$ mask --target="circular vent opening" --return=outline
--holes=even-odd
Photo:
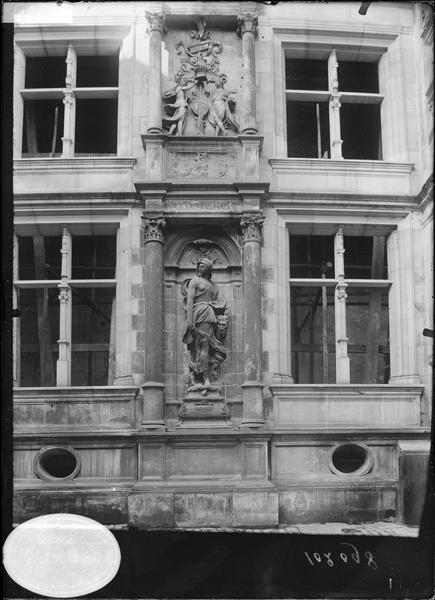
[[[36,471],[39,476],[44,479],[70,479],[76,476],[79,470],[79,460],[77,454],[71,449],[59,447],[52,447],[40,451],[37,456],[36,467]]]
[[[335,473],[342,474],[365,474],[370,470],[373,464],[373,460],[370,452],[368,448],[361,444],[353,443],[347,443],[337,446],[332,452],[330,466]]]

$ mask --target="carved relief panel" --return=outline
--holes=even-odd
[[[170,28],[165,37],[166,48],[169,55],[169,78],[164,86],[163,98],[164,112],[162,127],[170,136],[233,136],[238,134],[240,130],[238,115],[241,61],[240,44],[235,31],[210,30],[205,19],[199,16],[192,31]]]

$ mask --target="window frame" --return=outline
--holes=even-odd
[[[27,280],[19,279],[18,237],[29,237],[28,227],[21,231],[18,226],[14,238],[13,281],[13,303],[15,308],[19,306],[19,289],[42,289],[50,288],[59,290],[59,338],[57,342],[59,350],[58,359],[56,363],[56,387],[71,387],[72,345],[72,288],[115,288],[113,306],[115,310],[111,313],[116,315],[118,272],[118,239],[119,223],[99,224],[96,228],[90,224],[76,223],[68,226],[65,222],[55,224],[51,223],[43,229],[42,235],[57,234],[61,233],[61,247],[59,251],[61,255],[61,271],[59,279]],[[115,279],[72,279],[72,253],[73,247],[71,229],[73,229],[75,235],[83,234],[83,230],[91,237],[98,235],[114,235],[116,244],[115,251],[116,260],[115,265]],[[20,323],[17,317],[14,321],[13,333],[14,343],[13,354],[15,387],[20,387],[20,364],[21,360],[20,343]],[[39,235],[41,235],[40,226],[36,225]],[[45,387],[40,385],[35,387]],[[114,342],[116,346],[116,338]]]
[[[303,102],[315,102],[317,107],[319,103],[328,103],[329,113],[329,156],[324,158],[333,159],[343,159],[342,148],[343,140],[341,136],[341,118],[340,111],[342,103],[357,104],[370,104],[381,105],[385,95],[379,93],[357,92],[347,92],[339,90],[340,81],[339,72],[340,59],[338,58],[336,48],[332,47],[327,57],[327,68],[328,90],[307,90],[288,88],[285,85],[286,112],[290,102],[294,101]],[[298,51],[287,50],[285,53],[284,66],[287,60],[294,58],[298,58]],[[338,55],[345,56],[342,51],[338,50]],[[287,153],[288,158],[299,158],[290,155]],[[319,58],[314,54],[311,59]],[[383,160],[381,158],[369,160]],[[380,128],[382,133],[382,123]],[[316,158],[322,158],[322,155]],[[322,57],[324,50],[321,54]]]
[[[347,318],[348,311],[346,303],[348,288],[370,288],[374,290],[385,289],[389,290],[394,281],[387,278],[377,279],[349,278],[345,277],[345,265],[344,256],[346,250],[344,240],[346,226],[337,223],[334,239],[334,278],[323,277],[319,278],[300,278],[291,277],[291,256],[289,260],[289,298],[292,298],[291,287],[319,287],[323,290],[329,287],[334,287],[334,301],[335,313],[334,320],[335,342],[335,356],[336,384],[350,384],[350,362],[348,353]],[[323,351],[323,369],[325,378],[325,355]],[[365,383],[374,384],[378,382],[353,382],[357,384]],[[291,238],[292,233],[288,232]]]
[[[272,26],[273,53],[271,57],[270,69],[274,76],[277,92],[274,96],[273,127],[273,161],[285,159],[286,162],[297,161],[325,162],[318,159],[292,159],[287,156],[285,77],[285,55],[290,53],[296,58],[310,58],[326,56],[333,47],[348,59],[353,61],[359,57],[369,61],[379,60],[379,92],[385,96],[381,106],[381,128],[383,161],[368,161],[352,159],[340,159],[345,162],[375,165],[379,163],[387,163],[388,168],[391,163],[407,164],[411,158],[407,143],[406,98],[403,92],[403,81],[406,76],[403,65],[397,58],[401,51],[401,38],[405,35],[413,35],[412,27],[393,25],[379,27],[376,32],[367,30],[362,23],[337,23],[333,31],[324,24],[314,23],[307,28],[306,22],[296,21],[289,28],[278,24]]]
[[[72,27],[59,25],[25,26],[16,27],[15,36],[14,81],[14,159],[27,160],[31,157],[49,161],[71,158],[87,158],[104,157],[112,158],[129,155],[131,126],[127,129],[129,134],[121,129],[121,123],[130,123],[131,109],[128,99],[131,91],[132,75],[128,63],[122,60],[125,54],[130,54],[133,41],[131,24],[108,24],[104,25]],[[87,55],[109,55],[118,53],[118,87],[82,88],[75,87],[72,80],[63,88],[37,88],[30,90],[25,88],[25,72],[26,56],[65,56],[66,60],[69,43],[75,50],[76,54]],[[33,95],[39,97],[53,92],[70,103],[69,114],[71,118],[69,123],[66,114],[68,103],[65,107],[63,145],[61,156],[50,157],[39,154],[32,156],[23,156],[22,147],[24,116],[24,100],[23,95],[29,97]],[[117,148],[115,153],[97,154],[74,153],[75,126],[74,119],[74,93],[77,89],[79,96],[91,94],[95,97],[109,96],[118,98],[117,121],[114,125],[117,135]]]

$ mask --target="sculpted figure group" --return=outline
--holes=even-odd
[[[219,61],[218,56],[222,51],[222,43],[211,40],[210,33],[205,31],[205,23],[203,19],[198,25],[199,31],[191,32],[192,44],[178,43],[176,50],[181,59],[181,65],[174,77],[176,85],[163,94],[164,109],[163,126],[169,135],[181,135],[185,134],[187,122],[194,122],[193,132],[197,135],[211,134],[216,136],[226,135],[230,132],[236,135],[239,131],[239,126],[235,117],[235,97],[236,91],[224,89],[227,82],[227,76],[219,71]]]

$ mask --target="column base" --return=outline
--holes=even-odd
[[[133,376],[131,375],[125,375],[123,376],[119,376],[115,377],[113,381],[113,385],[121,387],[126,386],[133,386],[134,384]]]
[[[139,428],[148,430],[161,429],[166,430],[166,426],[164,418],[164,397],[163,393],[165,385],[159,382],[147,381],[141,387],[143,391],[143,405],[142,422]]]
[[[242,134],[247,135],[258,135],[258,129],[257,129],[254,127],[248,127],[242,130]]]
[[[221,394],[217,391],[212,391],[203,396],[200,392],[188,392],[187,396],[182,401],[178,410],[178,421],[176,425],[177,428],[189,428],[232,427],[230,420],[230,412]]]
[[[259,428],[264,426],[263,397],[263,391],[264,385],[260,382],[249,381],[242,384],[241,386],[243,394],[243,416],[239,427],[244,428]]]
[[[167,430],[167,427],[164,421],[143,421],[141,424],[140,429],[143,430]]]
[[[408,375],[397,375],[390,377],[389,382],[389,384],[396,385],[419,384],[421,383],[419,374],[410,374]]]

